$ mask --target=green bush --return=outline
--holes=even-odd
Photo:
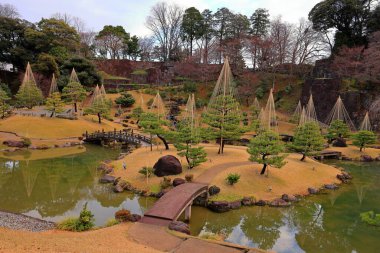
[[[115,103],[121,105],[125,107],[130,107],[135,103],[135,99],[134,98],[131,94],[127,93],[122,93],[121,96],[115,99]]]
[[[375,212],[373,211],[369,211],[360,214],[361,220],[369,225],[376,226],[380,226],[380,214],[375,214]]]
[[[25,137],[24,138],[23,136],[22,141],[24,145],[24,146],[28,147],[32,144],[30,139]]]
[[[226,178],[226,180],[229,185],[233,185],[239,181],[240,177],[240,175],[236,173],[230,173]]]
[[[120,222],[114,218],[109,218],[111,219],[108,219],[105,226],[108,227],[109,227],[119,224]]]
[[[76,229],[78,220],[79,219],[74,217],[70,217],[63,220],[57,224],[57,228],[61,230],[72,231],[77,231]]]
[[[265,93],[265,89],[262,87],[258,87],[256,90],[255,95],[258,99],[262,99],[264,97]]]
[[[64,220],[59,223],[58,224],[58,228],[63,230],[74,231],[79,232],[88,230],[94,227],[94,216],[91,212],[91,211],[87,210],[87,203],[85,203],[84,207],[80,213],[79,218],[75,218],[71,217]]]
[[[195,93],[197,91],[197,87],[195,83],[193,82],[185,82],[184,84],[183,91],[187,93]]]
[[[171,185],[171,179],[167,177],[163,177],[163,179],[160,183],[160,185],[161,189],[165,189],[170,187]]]
[[[285,89],[285,93],[287,94],[291,94],[292,90],[293,90],[293,86],[290,84],[286,86]]]
[[[139,170],[139,173],[145,176],[146,177],[151,177],[153,175],[153,171],[154,171],[152,167],[145,166],[143,167]]]

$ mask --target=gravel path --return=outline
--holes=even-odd
[[[24,215],[11,213],[0,211],[0,227],[3,227],[18,230],[25,230],[35,232],[45,231],[47,230],[54,229],[55,227],[55,223],[51,222],[45,221]]]

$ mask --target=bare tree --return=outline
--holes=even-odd
[[[146,24],[147,28],[151,30],[159,45],[160,45],[162,57],[161,58],[165,61],[175,58],[176,52],[174,51],[179,49],[181,24],[183,12],[182,8],[175,4],[170,5],[165,2],[159,2],[152,7],[149,15],[146,20]]]
[[[155,42],[153,37],[146,36],[142,38],[139,38],[138,43],[139,43],[139,47],[141,51],[140,56],[141,61],[151,61],[153,58],[153,54],[154,44]]]
[[[8,3],[4,4],[0,4],[0,16],[9,18],[13,18],[13,19],[21,17],[16,7],[10,4],[6,4]]]
[[[276,64],[282,64],[286,62],[288,55],[288,51],[290,43],[290,38],[292,30],[292,25],[288,23],[282,21],[281,17],[280,16],[275,18],[275,19],[271,21],[270,34],[271,39],[274,47],[275,58]]]

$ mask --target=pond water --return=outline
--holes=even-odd
[[[154,200],[149,198],[140,198],[131,193],[126,193],[116,194],[112,192],[110,186],[99,184],[98,181],[100,174],[96,168],[100,162],[109,159],[115,159],[119,154],[120,150],[113,150],[105,149],[97,146],[87,145],[87,152],[67,156],[49,159],[28,161],[29,160],[15,160],[0,158],[0,210],[26,214],[26,215],[51,221],[59,221],[67,217],[74,216],[78,216],[85,203],[88,202],[88,208],[94,213],[96,225],[100,226],[105,224],[108,219],[114,217],[114,213],[121,208],[127,209],[134,213],[141,214],[152,205]],[[26,159],[29,153],[25,153]]]
[[[352,184],[343,186],[339,190],[316,196],[308,197],[289,208],[280,209],[265,207],[248,207],[221,214],[217,214],[200,207],[193,207],[190,227],[193,235],[201,235],[207,233],[212,233],[223,235],[226,241],[264,249],[271,249],[277,252],[308,252],[371,253],[380,252],[380,228],[369,226],[361,222],[359,214],[371,210],[380,213],[380,163],[351,163],[335,162],[340,166],[346,168],[354,177]],[[30,161],[24,160],[16,161],[9,159],[0,158],[0,210],[22,213],[35,217],[57,222],[68,216],[78,216],[84,204],[88,202],[88,208],[94,213],[97,225],[104,225],[108,218],[112,218],[117,210],[124,208],[141,215],[154,203],[154,199],[138,197],[130,193],[114,194],[108,185],[102,185],[98,183],[99,175],[96,168],[100,161],[115,158],[120,152],[105,149],[95,146],[87,146],[87,152],[58,158]]]

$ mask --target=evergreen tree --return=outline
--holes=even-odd
[[[375,133],[371,131],[361,130],[352,136],[353,140],[353,145],[354,145],[360,148],[360,152],[362,152],[363,148],[365,149],[368,144],[375,144],[377,139]]]
[[[101,121],[102,117],[109,116],[110,112],[111,112],[112,102],[110,99],[106,99],[104,96],[100,95],[98,95],[98,96],[94,98],[90,107],[85,110],[85,112],[90,114],[97,115],[99,124],[101,124]]]
[[[263,167],[260,174],[263,175],[265,172],[268,165],[273,167],[280,168],[286,163],[284,162],[285,156],[279,154],[284,151],[284,147],[283,143],[279,139],[278,134],[272,131],[268,130],[264,130],[259,132],[257,136],[251,140],[249,145],[247,151],[250,155],[249,160],[263,165]]]
[[[59,113],[64,111],[64,103],[61,99],[61,96],[59,92],[54,92],[47,98],[46,103],[46,109],[52,112],[50,116],[51,117],[53,117],[55,113]]]
[[[9,109],[9,105],[6,103],[11,99],[8,95],[7,92],[0,88],[0,106],[1,118],[4,118],[8,109]]]
[[[198,132],[197,134],[197,129],[191,127],[190,123],[183,121],[177,125],[177,131],[174,138],[175,142],[174,145],[178,152],[178,156],[185,157],[188,164],[189,169],[191,169],[206,161],[207,154],[203,147],[194,146],[200,142],[200,138]]]
[[[194,7],[189,7],[191,8],[186,9],[184,14],[183,17],[181,26],[182,38],[183,40],[188,42],[190,47],[189,52],[189,56],[192,56],[193,48],[193,41],[198,39],[202,37],[205,31],[205,28],[203,22],[203,17],[199,11],[199,10]]]
[[[220,94],[214,98],[214,100],[203,114],[203,118],[204,122],[210,126],[211,128],[208,132],[210,139],[215,138],[220,141],[220,146],[218,154],[223,153],[224,149],[224,142],[227,140],[237,140],[244,133],[244,129],[240,125],[241,120],[241,116],[237,109],[239,105],[232,95],[226,95]]]
[[[331,122],[329,129],[328,128],[327,138],[331,141],[338,138],[345,138],[349,137],[350,133],[349,127],[341,120],[333,120],[335,121]]]
[[[139,122],[143,113],[143,111],[141,107],[138,107],[132,110],[132,112],[131,117],[135,119],[136,119],[136,124],[139,124]]]
[[[267,34],[270,23],[268,10],[260,8],[259,8],[255,10],[255,12],[251,15],[250,19],[251,25],[251,33],[256,36],[264,36]]]
[[[170,138],[171,131],[166,128],[162,127],[167,125],[167,121],[162,119],[163,118],[153,113],[142,113],[140,116],[140,120],[138,124],[139,126],[143,128],[144,132],[148,133],[150,134],[150,138],[152,141],[152,136],[155,135],[164,143],[166,151],[167,149],[168,151],[169,147],[167,139]],[[152,143],[151,145],[151,151],[152,149]]]
[[[23,106],[28,108],[31,109],[35,106],[40,105],[43,101],[43,97],[42,92],[36,85],[33,81],[27,81],[21,85],[15,97],[16,97],[19,106]]]
[[[63,95],[69,102],[73,102],[75,112],[77,112],[77,103],[82,101],[85,97],[86,96],[86,92],[82,85],[78,82],[69,82],[67,86],[63,88]]]
[[[319,151],[323,150],[324,146],[324,139],[319,128],[318,124],[314,122],[308,122],[303,125],[299,126],[296,130],[293,143],[290,146],[290,148],[302,154],[302,158],[299,160],[304,161],[305,157]]]
[[[203,63],[207,64],[209,61],[208,53],[210,45],[210,41],[211,41],[213,37],[215,32],[213,28],[213,16],[212,11],[208,10],[210,9],[205,9],[202,13],[203,20],[203,24],[204,32],[202,37],[204,41],[205,45],[204,46]]]

